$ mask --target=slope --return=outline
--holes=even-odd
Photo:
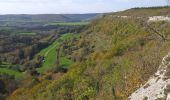
[[[170,41],[168,41],[170,36],[169,32],[170,22],[160,22],[148,23],[150,27],[152,27],[158,31],[168,39],[164,40],[157,34],[152,30],[146,26],[147,20],[144,18],[122,18],[116,17],[104,16],[103,18],[97,19],[90,24],[87,30],[81,33],[80,40],[72,47],[77,49],[70,49],[72,53],[71,55],[75,62],[66,73],[56,80],[45,79],[39,78],[40,83],[28,88],[19,88],[8,98],[14,100],[20,100],[20,98],[26,100],[29,98],[29,100],[44,100],[67,99],[79,100],[94,99],[99,100],[103,99],[108,100],[123,100],[127,99],[130,95],[132,93],[148,80],[150,76],[154,74],[157,70],[159,65],[161,62],[161,58],[170,51],[169,45]],[[156,10],[150,9],[154,12]]]
[[[163,59],[161,65],[159,67],[158,71],[150,78],[146,84],[134,92],[129,98],[129,99],[134,100],[144,100],[142,99],[157,100],[157,99],[166,100],[164,99],[168,100],[170,99],[170,95],[169,90],[170,82],[169,75],[166,74],[169,74],[169,68],[170,64],[169,66],[170,53],[168,53]]]
[[[135,8],[127,10],[120,12],[114,13],[114,15],[121,16],[135,16],[142,17],[157,16],[170,16],[170,6],[166,6],[162,7],[150,7],[146,8],[148,7],[140,8]]]

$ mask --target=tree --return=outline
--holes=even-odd
[[[2,64],[2,58],[1,60],[2,57],[0,55],[0,64]]]
[[[5,93],[5,84],[1,79],[0,82],[0,93]]]
[[[18,59],[23,59],[24,57],[24,51],[22,49],[18,49],[16,52],[16,55],[20,58]]]
[[[58,46],[60,47],[56,50],[57,54],[57,56],[56,63],[58,67],[60,64],[60,52],[61,46]]]

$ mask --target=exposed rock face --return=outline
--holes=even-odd
[[[153,17],[148,17],[148,22],[154,22],[163,21],[170,22],[170,17],[168,16],[151,16]],[[125,18],[133,18],[133,16],[121,16],[109,15],[112,17]],[[134,17],[139,19],[143,17]]]
[[[152,16],[154,17],[149,17],[149,21],[148,19],[149,22],[162,21],[170,21],[170,17],[166,16]]]
[[[148,82],[140,88],[133,93],[132,94],[129,98],[131,100],[153,100],[157,99],[162,100],[170,100],[170,53],[164,57],[160,66],[159,67],[158,71],[148,80]]]

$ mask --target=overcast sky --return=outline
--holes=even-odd
[[[165,0],[0,0],[0,14],[48,14],[46,13],[51,14],[70,13],[94,13],[111,12],[118,11],[134,7],[154,6],[156,6],[166,5],[166,0]]]

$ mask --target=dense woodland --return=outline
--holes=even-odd
[[[46,31],[48,34],[41,30],[37,35],[20,35],[7,31],[0,31],[0,35],[3,41],[0,41],[0,59],[1,67],[8,67],[8,68],[22,73],[22,77],[17,78],[15,75],[4,74],[0,75],[0,99],[19,100],[89,100],[93,99],[100,100],[125,100],[133,92],[149,79],[149,77],[156,71],[159,66],[163,56],[168,53],[170,49],[169,45],[170,41],[170,23],[165,21],[161,21],[148,23],[147,16],[161,15],[170,16],[170,7],[159,7],[157,8],[137,8],[115,13],[107,14],[94,20],[89,24],[85,26],[60,26],[60,28],[53,28],[52,30]],[[127,18],[115,17],[113,16],[132,16]]]

